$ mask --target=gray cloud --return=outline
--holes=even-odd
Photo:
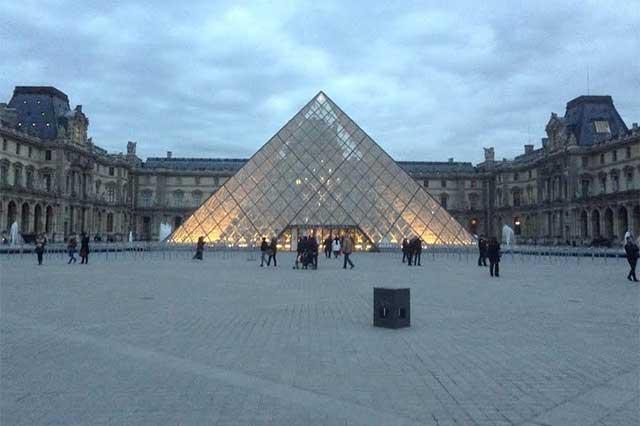
[[[324,90],[396,159],[444,160],[449,157],[476,162],[482,158],[482,146],[495,146],[499,157],[517,155],[524,143],[539,141],[551,111],[562,113],[566,102],[586,92],[586,71],[589,67],[591,94],[611,94],[626,123],[640,120],[640,67],[636,51],[640,45],[640,14],[634,1],[505,2],[449,1],[444,8],[442,2],[275,2],[193,1],[184,5],[174,2],[24,1],[0,4],[0,98],[9,100],[14,85],[53,85],[66,92],[74,103],[82,103],[91,121],[90,132],[96,143],[112,151],[123,151],[127,140],[137,140],[141,156],[158,156],[170,149],[177,156],[250,156],[319,90]]]

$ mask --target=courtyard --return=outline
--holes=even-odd
[[[89,265],[66,265],[64,255],[45,258],[45,266],[35,266],[35,256],[6,255],[0,260],[1,300],[0,345],[0,425],[525,425],[631,425],[639,422],[639,286],[626,280],[627,267],[624,259],[561,258],[505,255],[500,278],[489,278],[488,269],[476,266],[473,255],[423,255],[423,266],[410,268],[400,262],[399,254],[354,254],[355,270],[341,270],[342,259],[320,259],[319,270],[292,270],[293,255],[280,252],[278,268],[262,268],[245,253],[205,253],[204,262],[193,261],[187,252],[138,255],[93,254]],[[372,290],[374,286],[411,287],[411,328],[395,330],[372,327]]]

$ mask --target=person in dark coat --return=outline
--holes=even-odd
[[[638,282],[636,274],[636,268],[638,260],[640,256],[640,248],[633,241],[632,237],[627,237],[627,242],[625,246],[625,251],[627,260],[630,266],[630,271],[627,277],[628,280]]]
[[[277,254],[277,242],[275,236],[271,241],[269,246],[268,255],[267,266],[270,266],[271,259],[273,259],[274,267],[277,267],[276,252]]]
[[[35,251],[37,255],[37,257],[38,265],[42,265],[43,258],[43,254],[45,250],[46,241],[43,235],[39,235],[37,239],[36,240],[36,244]]]
[[[487,243],[486,239],[482,236],[480,236],[478,240],[478,249],[479,251],[478,266],[487,266],[486,264],[487,250]]]
[[[83,233],[81,239],[81,246],[80,250],[81,264],[88,264],[88,258],[90,250],[89,249],[89,245],[90,239],[88,235],[88,234]]]
[[[75,263],[76,263],[77,259],[76,260],[75,256],[77,245],[77,243],[75,237],[70,237],[70,238],[67,245],[67,249],[69,257],[69,259],[68,264]]]
[[[309,262],[312,265],[313,269],[317,269],[318,262],[319,248],[318,241],[317,241],[315,236],[310,236],[308,240]]]
[[[405,263],[408,258],[409,244],[407,238],[403,238],[402,243],[402,251],[403,255],[402,259],[402,263]]]
[[[193,257],[193,259],[203,260],[203,254],[205,242],[203,236],[200,236],[197,242],[196,248],[196,252]]]
[[[487,249],[487,255],[489,259],[490,267],[489,265],[490,271],[491,276],[499,277],[499,265],[501,253],[500,252],[500,245],[498,241],[495,237],[492,237],[488,244]]]
[[[422,240],[418,237],[416,236],[413,240],[413,249],[414,265],[421,266]]]
[[[325,256],[327,259],[331,258],[331,253],[332,241],[331,237],[328,237],[324,240],[323,245]]]
[[[266,237],[263,237],[262,240],[260,248],[261,252],[261,262],[260,267],[263,267],[265,262],[267,259],[267,253],[269,249],[269,245],[267,241],[266,242]]]
[[[413,263],[414,257],[414,253],[413,238],[412,238],[408,240],[407,245],[407,265],[409,266],[413,266],[414,262]]]
[[[299,269],[299,265],[302,264],[303,269],[306,269],[306,264],[307,242],[307,238],[308,237],[304,236],[298,240],[296,258],[294,269]]]
[[[350,255],[353,253],[354,245],[353,241],[348,234],[344,236],[342,247],[342,252],[344,256],[343,269],[346,269],[347,262],[349,264],[351,269],[353,269],[355,265],[350,259]]]

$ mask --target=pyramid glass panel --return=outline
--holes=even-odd
[[[208,243],[242,247],[257,244],[263,236],[268,238],[279,237],[285,249],[301,231],[323,236],[353,233],[358,247],[397,247],[404,237],[419,236],[427,244],[445,244],[467,245],[472,243],[472,237],[370,137],[326,95],[321,92],[306,105],[235,174],[171,235],[169,241],[176,243],[192,243],[202,236]]]

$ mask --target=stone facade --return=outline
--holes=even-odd
[[[128,142],[126,153],[111,154],[95,145],[88,136],[89,121],[79,106],[72,110],[66,95],[53,87],[17,87],[9,104],[0,104],[0,229],[7,230],[15,220],[25,235],[43,232],[58,242],[71,234],[85,231],[104,240],[124,241],[131,231],[135,239],[157,239],[161,222],[175,228],[244,164],[246,159],[173,158],[171,154],[142,161],[136,154],[136,142]],[[640,130],[635,123],[630,130],[620,118],[610,97],[583,96],[569,102],[564,116],[551,115],[541,147],[525,145],[525,153],[511,160],[495,161],[494,147],[485,149],[485,161],[475,166],[466,162],[441,162],[401,161],[397,162],[457,219],[474,234],[499,235],[504,225],[512,226],[521,241],[542,244],[566,243],[587,244],[597,237],[621,240],[626,228],[640,234]]]

